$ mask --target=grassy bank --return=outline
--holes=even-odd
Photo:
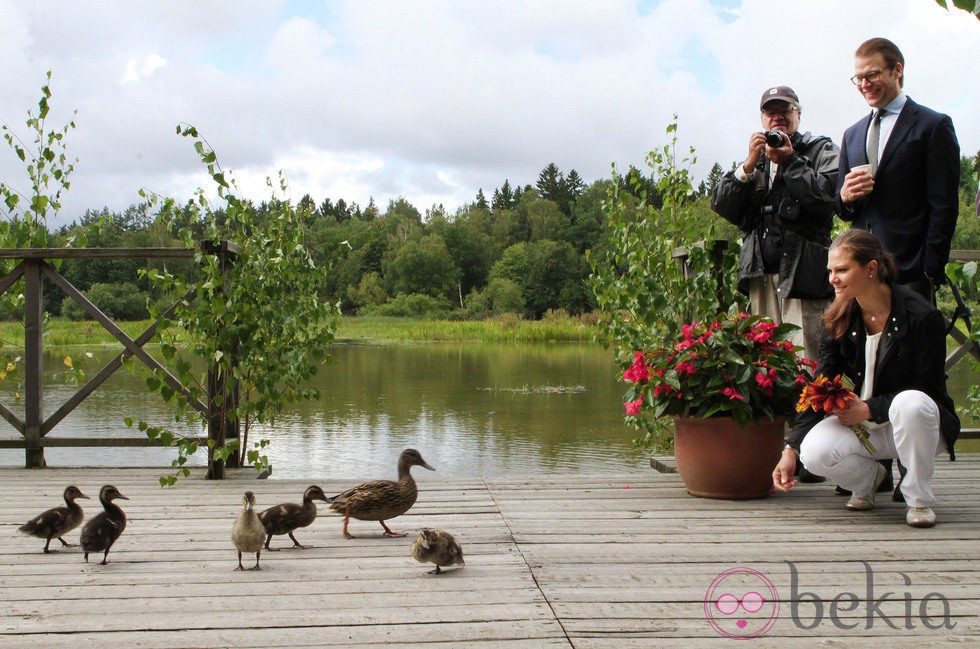
[[[336,336],[337,340],[372,341],[465,341],[529,343],[538,342],[590,342],[595,329],[587,320],[572,318],[555,318],[539,321],[530,321],[506,316],[483,321],[432,321],[370,318],[343,318],[339,321]],[[115,338],[95,322],[52,320],[45,327],[44,347],[97,346],[116,343]],[[5,347],[22,348],[24,333],[23,325],[18,322],[2,322],[0,326],[0,344]],[[117,323],[123,331],[135,338],[149,326],[149,321]]]
[[[415,320],[389,319],[345,318],[340,321],[336,336],[341,340],[465,341],[530,343],[535,342],[591,342],[595,330],[593,326],[584,320],[572,318],[556,318],[538,321],[523,320],[516,317],[504,316],[481,321]]]

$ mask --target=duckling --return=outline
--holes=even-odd
[[[435,564],[436,568],[428,574],[441,574],[441,566],[465,565],[461,548],[449,532],[435,529],[423,529],[419,533],[411,549],[412,556],[421,563],[430,562]]]
[[[108,552],[111,547],[125,529],[127,521],[126,516],[122,509],[112,501],[116,499],[129,500],[126,496],[122,495],[114,485],[105,485],[100,489],[99,498],[105,510],[88,521],[84,526],[81,533],[80,540],[86,563],[90,553],[103,551],[104,556],[99,565],[106,565]]]
[[[310,485],[304,492],[302,505],[293,503],[278,504],[259,513],[258,517],[264,527],[267,536],[264,547],[271,551],[279,550],[270,548],[270,542],[273,535],[288,534],[293,541],[296,548],[303,549],[310,547],[300,544],[293,534],[293,531],[301,527],[309,526],[317,517],[317,509],[314,500],[329,501],[320,487],[316,485]]]
[[[255,497],[252,491],[245,491],[243,499],[243,510],[234,523],[231,538],[238,551],[238,566],[235,570],[245,570],[242,564],[242,552],[255,553],[256,557],[256,565],[248,570],[261,570],[259,563],[260,554],[266,535],[265,529],[254,510]]]
[[[347,529],[351,517],[361,520],[377,520],[384,529],[384,536],[395,537],[403,537],[407,534],[403,532],[394,532],[386,525],[385,520],[396,517],[408,511],[416,501],[418,492],[416,484],[410,473],[411,466],[419,466],[434,471],[435,469],[426,463],[418,451],[414,449],[406,449],[400,455],[398,462],[398,481],[380,480],[363,483],[330,498],[330,509],[344,514],[343,535],[349,539],[354,538]]]
[[[45,511],[20,527],[18,531],[40,538],[46,538],[46,543],[43,549],[44,554],[52,552],[49,548],[50,541],[55,537],[61,542],[63,547],[78,547],[66,541],[63,536],[79,526],[83,519],[83,509],[74,501],[79,498],[89,499],[89,497],[83,494],[78,487],[71,485],[64,490],[63,496],[66,506],[58,506]]]

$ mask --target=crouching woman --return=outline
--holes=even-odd
[[[895,283],[897,271],[893,257],[883,251],[880,242],[866,230],[852,229],[833,240],[828,257],[829,280],[835,291],[835,300],[823,317],[824,326],[817,372],[830,378],[843,374],[851,380],[857,397],[829,416],[811,409],[798,416],[783,454],[773,473],[774,487],[787,492],[798,482],[793,478],[798,459],[813,473],[824,476],[852,493],[846,507],[857,512],[874,508],[876,490],[887,474],[879,459],[897,458],[908,470],[900,485],[907,505],[906,522],[913,527],[932,527],[936,521],[932,483],[936,455],[945,449],[954,460],[953,445],[961,427],[946,386],[944,318],[937,309],[913,291]],[[865,448],[850,427],[859,423],[867,429],[876,454]]]

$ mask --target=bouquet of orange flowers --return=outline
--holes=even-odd
[[[848,401],[859,398],[852,390],[844,386],[842,376],[838,375],[832,379],[824,375],[818,375],[815,379],[805,385],[800,395],[796,408],[796,412],[803,412],[808,409],[816,411],[823,411],[827,416],[847,406]],[[868,431],[863,425],[856,424],[849,426],[864,448],[872,454],[876,454],[877,450],[870,440]]]

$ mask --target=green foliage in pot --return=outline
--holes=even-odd
[[[709,321],[738,303],[736,286],[738,246],[733,242],[715,243],[719,230],[718,219],[707,217],[694,206],[690,172],[687,166],[696,163],[693,147],[683,159],[677,159],[677,125],[676,120],[665,129],[671,142],[647,154],[646,163],[653,173],[648,179],[633,168],[624,178],[614,168],[607,196],[602,207],[610,232],[608,239],[588,255],[592,270],[589,282],[602,314],[597,340],[613,351],[616,362],[624,371],[633,363],[635,351],[656,347],[679,336],[684,322]],[[660,449],[669,448],[671,441],[669,422],[656,417],[649,411],[627,418],[627,422],[641,433],[638,443],[652,444]]]

